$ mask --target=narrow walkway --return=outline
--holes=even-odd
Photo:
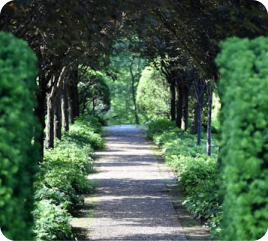
[[[99,181],[96,196],[96,205],[94,209],[93,221],[91,225],[88,240],[182,240],[186,240],[176,216],[176,213],[168,196],[166,188],[159,173],[156,160],[145,138],[142,130],[131,125],[122,125],[120,126],[109,126],[106,130],[108,133],[106,139],[107,150],[95,153],[101,158],[96,162],[100,165],[98,174],[90,175],[90,178]]]

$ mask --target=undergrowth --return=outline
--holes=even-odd
[[[210,227],[212,239],[220,230],[219,226],[222,213],[222,198],[219,189],[219,172],[217,168],[218,146],[214,140],[212,144],[212,155],[210,156],[206,155],[206,143],[204,139],[201,142],[205,144],[197,147],[196,142],[196,136],[183,131],[175,127],[175,123],[168,120],[157,120],[157,121],[149,123],[149,129],[148,133],[149,137],[153,139],[154,143],[158,145],[163,151],[166,163],[172,167],[176,174],[178,182],[185,195],[185,198],[183,204],[189,212],[191,212],[196,219],[203,221]]]
[[[94,189],[89,184],[87,180],[87,176],[92,170],[92,154],[94,150],[103,148],[103,142],[101,136],[101,125],[93,117],[85,117],[77,120],[74,125],[70,126],[69,132],[64,134],[62,140],[56,142],[54,150],[45,150],[44,161],[39,167],[39,171],[36,177],[35,188],[35,194],[34,227],[33,231],[35,235],[35,240],[66,240],[75,239],[70,222],[72,218],[71,211],[79,204],[84,204],[83,194],[91,192]]]

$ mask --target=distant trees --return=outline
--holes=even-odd
[[[170,118],[170,96],[168,83],[166,82],[165,78],[161,73],[161,72],[156,70],[152,67],[148,66],[143,71],[139,83],[137,90],[137,102],[139,110],[139,114],[142,116],[144,121],[160,118]]]
[[[93,1],[89,0],[69,1],[24,1],[8,3],[1,12],[0,29],[7,32],[12,32],[18,37],[27,41],[38,57],[39,76],[36,80],[39,87],[35,94],[38,103],[35,112],[44,130],[46,126],[44,114],[49,113],[48,133],[45,139],[43,134],[35,139],[41,144],[46,140],[46,148],[54,148],[54,137],[60,138],[61,123],[63,130],[68,130],[68,122],[73,123],[75,118],[79,113],[78,85],[80,81],[78,71],[78,66],[88,66],[94,70],[100,70],[104,73],[115,75],[113,64],[109,66],[111,53],[115,53],[122,58],[126,57],[122,51],[129,50],[133,55],[129,63],[131,94],[132,100],[124,101],[128,109],[132,109],[130,116],[134,115],[135,123],[139,122],[135,97],[135,93],[142,68],[134,72],[133,64],[139,66],[139,59],[150,61],[165,77],[170,89],[170,115],[172,120],[176,120],[177,126],[186,130],[191,122],[191,132],[200,135],[201,126],[202,106],[208,106],[208,113],[211,113],[211,98],[217,86],[218,70],[214,60],[219,50],[218,45],[219,41],[231,36],[235,36],[253,38],[257,36],[267,34],[268,18],[264,7],[256,1],[217,1],[183,0],[179,2],[175,0],[165,1],[117,0]],[[205,86],[201,88],[205,94],[197,94],[196,82],[201,80]],[[124,48],[117,48],[115,43],[122,40],[130,43]],[[209,137],[210,124],[207,124]],[[195,103],[194,109],[190,103]]]

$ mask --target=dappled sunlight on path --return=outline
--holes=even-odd
[[[106,128],[108,133],[106,139],[106,144],[107,150],[98,152],[97,151],[96,156],[101,158],[96,162],[99,167],[98,173],[89,176],[93,180],[97,180],[99,184],[96,195],[96,206],[94,210],[94,215],[93,222],[90,228],[89,240],[186,240],[176,217],[176,213],[168,196],[166,188],[162,180],[157,166],[157,162],[145,138],[144,130],[131,125],[123,125],[121,126],[110,126]]]

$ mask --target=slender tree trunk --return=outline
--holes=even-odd
[[[174,81],[171,81],[170,84],[170,91],[171,99],[170,108],[171,120],[174,121],[176,120],[176,91]]]
[[[69,123],[74,124],[75,118],[79,116],[79,107],[78,92],[78,88],[76,83],[68,83],[67,86],[67,95],[68,99],[69,113]]]
[[[190,129],[190,134],[197,134],[198,132],[198,104],[196,100],[195,99],[193,111],[192,112],[193,118]]]
[[[47,120],[46,137],[45,146],[47,149],[54,148],[54,122],[55,102],[58,94],[62,87],[62,85],[64,81],[66,71],[66,67],[63,67],[61,71],[57,80],[56,82],[55,78],[57,77],[53,76],[53,78],[51,80],[52,87],[50,93],[47,94]]]
[[[206,87],[206,83],[203,79],[199,78],[195,79],[197,80],[194,80],[193,84],[197,106],[196,105],[197,109],[194,111],[197,111],[197,145],[201,145],[202,124],[202,115],[203,103],[204,95]]]
[[[182,124],[183,106],[183,91],[181,86],[179,85],[177,85],[177,111],[176,122],[176,126],[179,128],[181,128]]]
[[[64,132],[68,132],[69,130],[69,112],[68,101],[67,96],[66,83],[63,83],[63,87],[61,88],[63,88],[61,98],[62,99],[61,102],[61,107],[62,123],[62,127]]]
[[[35,130],[35,136],[34,141],[37,146],[38,144],[39,150],[39,163],[43,162],[44,152],[44,130],[46,125],[45,122],[45,118],[46,98],[46,93],[40,87],[35,93],[37,105],[34,111],[36,116],[39,123],[39,127]]]
[[[200,146],[201,144],[202,127],[202,110],[203,106],[202,103],[198,103],[198,121],[197,136],[197,145]]]
[[[74,98],[72,88],[72,84],[71,86],[69,82],[66,87],[67,87],[67,93],[68,103],[69,111],[68,109],[69,115],[69,122],[70,124],[74,124],[75,114],[74,108],[75,110],[74,104],[75,106],[74,102]]]
[[[188,88],[189,87],[185,86],[183,88],[183,102],[182,111],[183,109],[182,114],[182,127],[181,125],[182,130],[186,131],[188,128],[188,97],[189,93]]]
[[[211,91],[213,90],[209,91],[208,96],[209,94],[208,99],[208,115],[207,132],[207,155],[211,156],[211,132],[212,116],[212,112],[213,96],[213,91]]]
[[[47,101],[47,118],[46,133],[45,148],[47,149],[54,148],[54,109],[55,103],[54,98],[52,98],[48,96]]]
[[[136,101],[136,96],[135,79],[136,79],[134,74],[133,71],[133,65],[135,57],[134,59],[134,56],[129,67],[130,68],[131,78],[131,89],[133,105],[133,108],[135,120],[135,124],[140,124],[138,113],[138,111]],[[139,60],[139,65],[138,63],[137,73],[136,73],[138,77],[140,74],[139,72],[140,58]],[[137,78],[137,82],[139,81],[139,77]]]
[[[55,102],[54,117],[54,138],[61,140],[61,136],[62,122],[61,105],[61,101],[62,91],[61,91],[56,98]]]

